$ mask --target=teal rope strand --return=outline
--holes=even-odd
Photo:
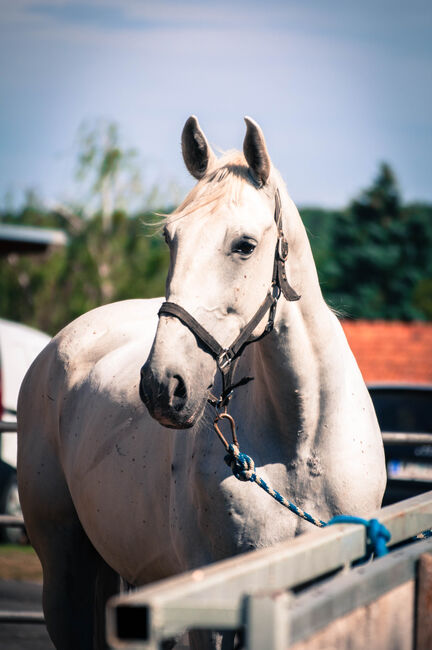
[[[414,539],[418,540],[423,539],[428,539],[432,537],[432,530],[426,530],[416,536]]]
[[[314,517],[283,497],[280,493],[272,488],[260,477],[255,473],[255,464],[252,458],[246,454],[240,452],[238,446],[234,444],[230,444],[227,450],[228,452],[224,459],[226,463],[231,469],[235,477],[241,481],[249,481],[254,482],[271,496],[279,503],[298,516],[320,528],[339,523],[360,524],[366,526],[368,541],[368,547],[378,558],[388,553],[387,544],[391,537],[390,533],[383,524],[376,519],[372,519],[368,520],[358,517],[343,515],[336,516],[327,522]]]
[[[314,517],[283,497],[280,493],[272,488],[260,477],[255,473],[255,464],[252,458],[246,454],[241,452],[236,444],[232,443],[226,446],[227,453],[224,460],[238,480],[254,482],[278,502],[293,513],[312,524],[321,528],[340,523],[357,524],[365,526],[367,533],[367,540],[369,551],[380,557],[388,553],[387,544],[391,537],[390,531],[376,519],[367,520],[362,518],[346,515],[337,515],[327,522]],[[410,540],[416,541],[432,537],[432,530],[426,530]]]
[[[231,468],[234,475],[239,481],[251,481],[256,483],[265,491],[279,503],[295,514],[318,527],[323,527],[327,525],[325,521],[314,517],[283,497],[280,493],[272,488],[260,477],[255,472],[255,464],[252,458],[246,454],[242,453],[236,445],[230,444],[228,448],[228,452],[224,459],[227,465]]]

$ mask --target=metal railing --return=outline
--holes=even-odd
[[[19,527],[24,529],[25,525],[23,517],[14,516],[8,515],[0,515],[0,527]]]
[[[0,423],[0,433],[16,433],[17,429],[17,423],[16,421],[12,421],[10,422],[5,420],[1,420]]]
[[[162,642],[192,629],[242,630],[248,650],[285,648],[322,628],[337,617],[373,600],[415,576],[417,562],[420,554],[432,552],[432,539],[409,544],[402,550],[380,559],[367,566],[347,571],[352,564],[366,554],[366,534],[364,528],[351,525],[340,525],[325,529],[320,529],[279,545],[242,555],[156,583],[126,595],[119,595],[109,602],[107,614],[107,635],[111,647],[141,650],[159,650]],[[378,518],[392,533],[391,546],[411,540],[417,533],[432,528],[432,491],[382,509]],[[45,623],[42,612],[15,612],[3,610],[0,614],[0,623]],[[0,526],[24,527],[24,518],[0,515]],[[301,588],[306,584],[338,572],[331,580],[321,584],[318,590]]]
[[[22,611],[0,610],[0,624],[5,624],[9,623],[14,624],[45,624],[44,616],[42,611]],[[25,528],[24,519],[21,517],[5,515],[0,515],[0,527],[14,527]]]
[[[353,525],[339,525],[317,530],[284,543],[235,557],[141,588],[134,592],[114,597],[107,606],[107,639],[112,648],[133,648],[137,650],[159,650],[163,641],[180,635],[189,629],[242,630],[248,650],[263,648],[274,650],[284,649],[331,621],[334,617],[351,610],[360,603],[369,602],[413,576],[418,557],[423,553],[432,551],[432,539],[408,544],[404,550],[389,554],[360,569],[350,569],[350,565],[366,555],[367,542],[365,528]],[[379,519],[391,533],[391,546],[412,540],[415,535],[432,527],[432,492],[381,509]],[[344,570],[320,588],[321,598],[313,597],[308,590],[299,591],[307,584]],[[327,604],[331,595],[332,605]]]

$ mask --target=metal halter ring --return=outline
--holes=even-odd
[[[217,360],[217,364],[220,370],[224,370],[226,367],[230,365],[233,359],[232,353],[229,349],[225,349],[220,355]]]
[[[238,447],[238,442],[236,432],[236,427],[234,418],[226,412],[218,415],[215,419],[213,425],[216,432],[227,451],[229,448],[229,444],[220,430],[218,424],[218,420],[226,419],[230,422],[232,440],[233,444]]]

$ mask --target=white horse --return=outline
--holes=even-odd
[[[258,472],[269,485],[298,506],[325,520],[339,513],[368,516],[380,507],[386,479],[382,440],[371,401],[338,319],[324,302],[305,229],[279,175],[271,163],[260,127],[248,117],[243,154],[234,151],[217,160],[195,118],[187,120],[182,137],[183,156],[189,170],[199,181],[182,204],[166,221],[165,233],[172,257],[167,283],[167,300],[183,309],[180,315],[167,311],[158,316],[161,300],[132,300],[104,306],[83,315],[59,333],[37,359],[24,380],[19,401],[19,491],[28,533],[42,563],[44,575],[43,605],[49,633],[57,648],[77,650],[103,646],[102,616],[104,600],[117,589],[117,575],[136,586],[242,552],[274,544],[310,529],[311,525],[289,512],[253,483],[237,481],[223,461],[225,452],[213,429],[215,409],[207,400],[210,392],[218,396],[222,389],[214,353],[192,325],[198,322],[224,350],[245,330],[262,304],[266,303],[246,335],[259,338],[266,328],[270,333],[242,350],[232,384],[246,376],[254,379],[234,389],[228,411],[236,420],[241,450],[254,458]],[[228,647],[233,638],[201,634],[191,635],[191,648]]]

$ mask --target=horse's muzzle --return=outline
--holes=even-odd
[[[141,370],[141,377],[139,387],[139,394],[141,399],[147,408],[151,416],[166,427],[179,429],[192,427],[196,420],[198,413],[191,403],[189,398],[186,381],[180,374],[166,370],[160,378],[151,368],[148,360]]]

